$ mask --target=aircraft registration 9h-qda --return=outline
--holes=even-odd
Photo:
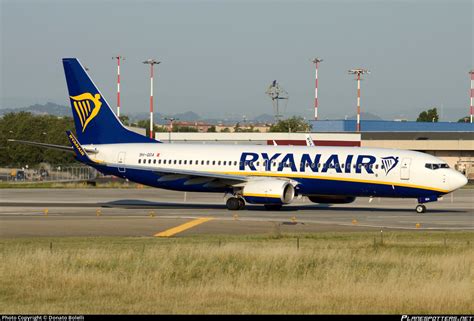
[[[16,141],[39,146],[74,152],[77,160],[105,174],[118,176],[142,184],[159,188],[182,191],[226,193],[227,197],[226,207],[230,210],[244,209],[246,203],[261,204],[270,210],[278,210],[285,204],[290,204],[298,195],[307,196],[313,203],[330,203],[334,204],[351,203],[359,196],[372,197],[412,198],[419,200],[415,211],[421,213],[426,211],[424,203],[437,201],[440,196],[454,191],[467,183],[466,177],[448,166],[443,160],[424,153],[404,150],[352,147],[261,146],[165,144],[128,130],[123,126],[78,60],[74,58],[64,58],[63,62],[77,138],[70,132],[66,132],[73,147],[22,141]]]

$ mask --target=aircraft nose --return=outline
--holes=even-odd
[[[463,174],[455,170],[451,178],[449,179],[452,181],[453,189],[454,190],[458,189],[467,184],[468,180]]]

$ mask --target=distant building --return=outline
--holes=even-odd
[[[474,179],[474,123],[444,122],[388,121],[370,120],[361,120],[361,147],[373,147],[403,149],[421,151],[435,156],[444,160],[452,167],[464,173],[470,179]],[[310,121],[312,128],[312,132],[337,133],[347,133],[354,132],[356,128],[356,122],[353,120],[323,120],[319,121]]]
[[[196,121],[174,121],[172,126],[187,127],[194,128],[201,133],[208,132],[211,127],[215,127],[215,132],[232,132],[230,133],[236,132],[268,132],[272,124],[258,123],[247,123],[249,122],[241,123],[233,123],[225,124],[221,123],[217,124],[212,124],[204,122]],[[167,131],[169,130],[169,124],[160,126]]]

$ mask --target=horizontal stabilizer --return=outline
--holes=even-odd
[[[74,152],[74,151],[73,147],[69,146],[50,144],[43,143],[28,141],[21,140],[11,139],[6,140],[9,142],[13,142],[23,144],[39,147],[53,149],[65,151],[70,152]],[[86,149],[84,150],[88,153],[96,153],[96,150],[90,149]]]

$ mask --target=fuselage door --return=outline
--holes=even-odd
[[[403,180],[409,180],[410,178],[410,172],[411,158],[404,158],[402,161],[401,167],[400,178]]]
[[[126,152],[119,152],[118,157],[118,164],[125,164],[125,158]],[[126,169],[123,167],[118,166],[120,167],[118,168],[119,172],[124,173],[125,173]]]

